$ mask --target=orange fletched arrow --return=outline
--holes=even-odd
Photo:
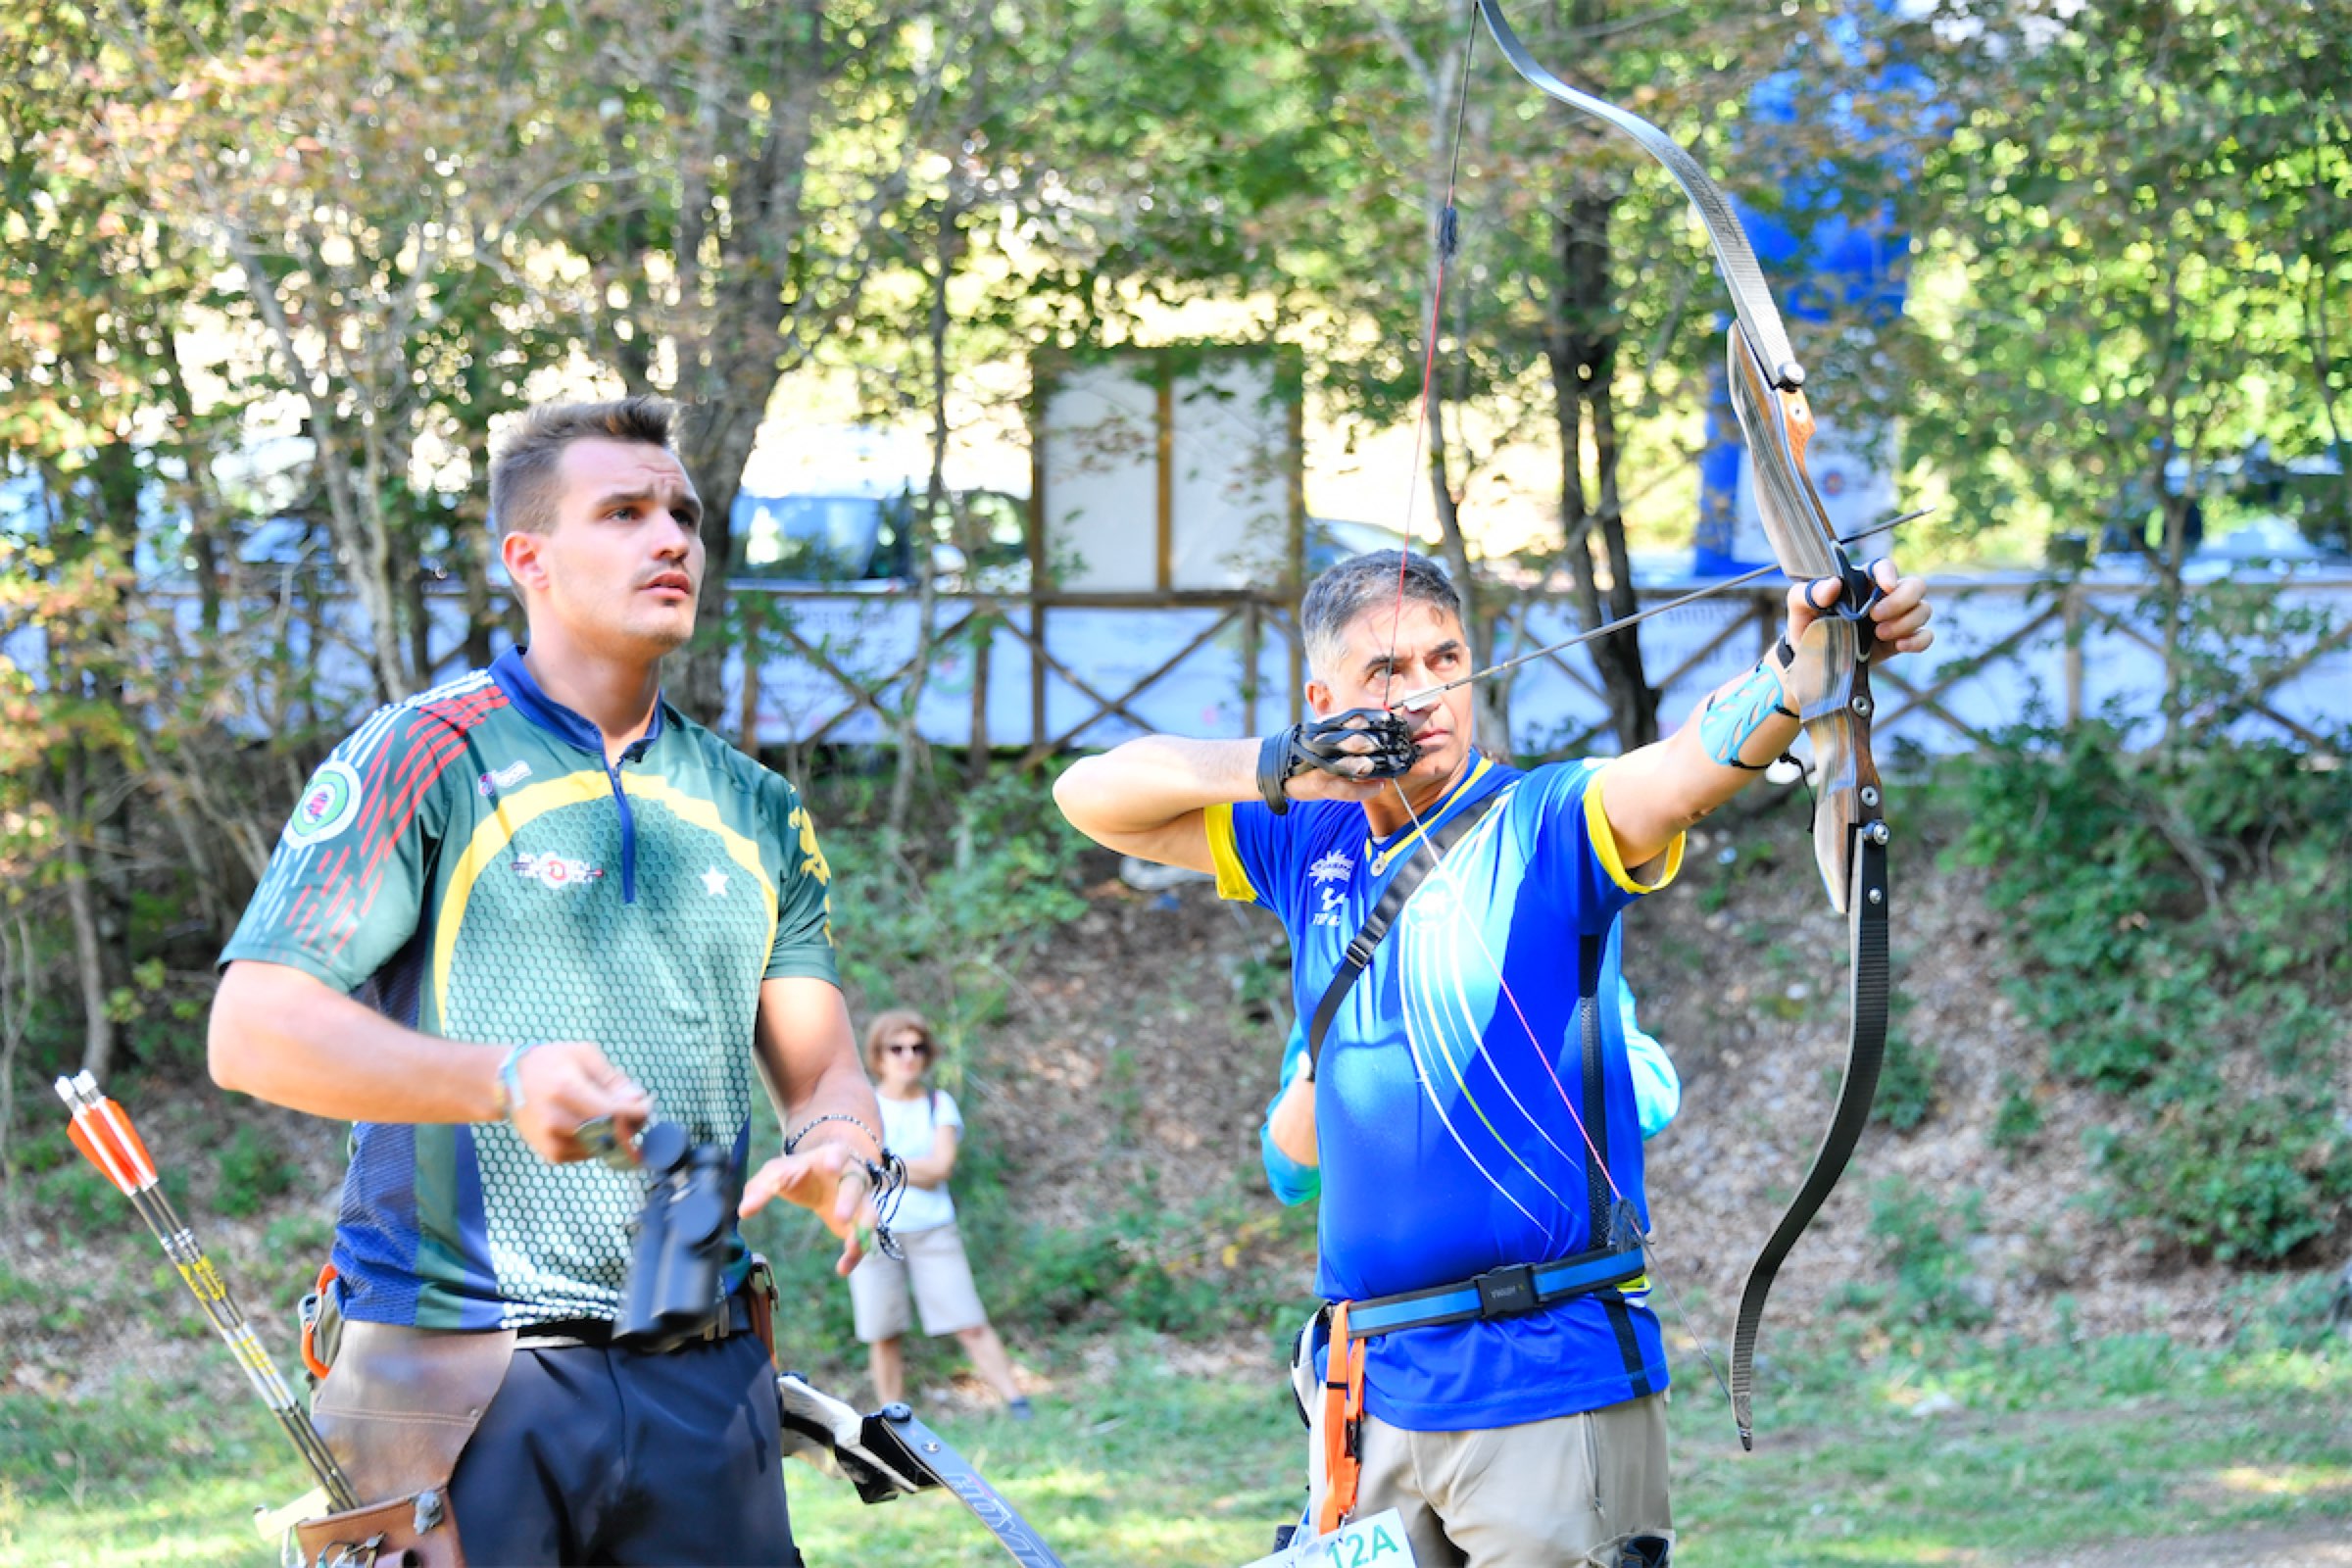
[[[70,1140],[127,1199],[173,1265],[215,1330],[228,1347],[254,1388],[339,1511],[355,1508],[359,1501],[353,1485],[288,1388],[190,1228],[183,1223],[160,1186],[156,1165],[125,1110],[100,1091],[94,1077],[86,1072],[55,1080],[57,1092],[71,1111]]]
[[[95,1094],[94,1082],[89,1096],[84,1098],[77,1081],[60,1078],[59,1091],[73,1111],[70,1137],[74,1146],[128,1198],[153,1188],[158,1180],[151,1156],[125,1112],[113,1099]]]

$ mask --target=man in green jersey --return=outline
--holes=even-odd
[[[533,409],[492,466],[490,504],[505,564],[527,612],[530,642],[480,670],[380,710],[339,746],[309,781],[231,944],[209,1030],[212,1073],[222,1087],[356,1126],[332,1257],[344,1347],[318,1398],[323,1423],[398,1354],[450,1348],[457,1336],[513,1336],[514,1356],[457,1463],[449,1494],[462,1544],[473,1563],[796,1562],[785,1512],[773,1376],[751,1323],[747,1249],[729,1226],[727,1333],[662,1354],[611,1346],[641,1181],[587,1158],[580,1129],[601,1117],[629,1137],[655,1116],[747,1157],[755,1066],[786,1124],[788,1152],[749,1179],[742,1213],[779,1197],[815,1211],[842,1241],[841,1273],[858,1261],[880,1122],[839,988],[828,920],[829,869],[795,788],[662,701],[658,663],[692,635],[704,563],[699,497],[672,450],[667,405],[637,399]]]

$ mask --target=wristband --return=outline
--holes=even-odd
[[[1261,742],[1256,771],[1256,784],[1261,801],[1274,815],[1286,815],[1291,803],[1285,790],[1292,766],[1291,732],[1285,731],[1267,737]]]
[[[1261,741],[1255,776],[1260,799],[1275,815],[1286,814],[1290,804],[1285,786],[1290,778],[1313,769],[1357,782],[1393,779],[1407,773],[1420,757],[1403,720],[1396,713],[1378,709],[1358,709],[1294,725]],[[1358,741],[1369,741],[1369,750],[1358,749]]]
[[[515,1115],[525,1103],[525,1097],[520,1083],[518,1067],[521,1057],[540,1043],[535,1041],[511,1046],[503,1057],[498,1070],[497,1083],[500,1099],[499,1117],[512,1125]]]

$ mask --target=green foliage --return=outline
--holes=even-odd
[[[1844,1295],[1850,1303],[1881,1309],[1886,1319],[1931,1330],[1963,1330],[1980,1326],[1991,1316],[1984,1282],[1978,1279],[1970,1260],[1969,1244],[1984,1233],[1981,1197],[1971,1192],[1950,1204],[1897,1176],[1877,1182],[1872,1191],[1871,1234],[1882,1242],[1896,1277],[1892,1287],[1847,1286]]]
[[[2031,1087],[2018,1074],[2006,1073],[2002,1081],[2002,1096],[1987,1135],[1992,1146],[1998,1149],[2013,1149],[2029,1141],[2040,1130],[2043,1120],[2041,1108],[2031,1092]]]
[[[2182,1098],[2157,1111],[2151,1123],[2132,1136],[2102,1128],[2094,1146],[2111,1177],[2108,1199],[2114,1212],[2149,1222],[2165,1237],[2200,1253],[2223,1259],[2279,1260],[2340,1229],[2345,1201],[2352,1197],[2352,1156],[2342,1130],[2332,1124],[2332,1100],[2323,1093],[2296,1090],[2234,1092],[2220,1083],[2198,1082],[2180,1091]]]
[[[299,1270],[306,1258],[323,1261],[333,1243],[334,1226],[325,1214],[304,1210],[282,1213],[269,1223],[265,1238],[266,1249],[272,1257],[291,1260]]]
[[[217,1182],[212,1206],[217,1212],[239,1218],[259,1211],[268,1201],[291,1189],[295,1173],[293,1165],[269,1135],[253,1124],[238,1127],[219,1155]]]
[[[1935,453],[1962,516],[2004,521],[2024,515],[2137,535],[2159,511],[2177,538],[2188,497],[2160,498],[2167,464],[2244,453],[2259,437],[2283,457],[2313,455],[2340,443],[2348,380],[2342,347],[2313,341],[2352,274],[2352,251],[2345,247],[2348,149],[2331,76],[2316,63],[2343,58],[2352,44],[2345,9],[2278,0],[2220,8],[2085,8],[2055,26],[2034,6],[1989,5],[1939,41],[1914,37],[1946,113],[1904,198],[1933,258],[1913,283],[1913,329],[1895,335],[1898,352],[1918,352],[1918,375],[1896,378],[1911,445]]]
[[[1912,1038],[1898,1023],[1890,1023],[1873,1114],[1874,1118],[1898,1131],[1907,1131],[1922,1125],[1930,1116],[1936,1105],[1939,1054],[1931,1042]],[[1898,993],[1895,1002],[1900,1004],[1908,1001]]]
[[[2132,760],[2112,728],[2092,723],[2062,734],[2024,734],[1963,765],[1958,791],[1967,807],[1963,854],[1992,871],[1990,898],[2010,912],[2033,960],[2015,998],[2048,1043],[2050,1071],[2116,1097],[2118,1116],[2096,1146],[2105,1178],[2096,1201],[2106,1217],[2138,1221],[2156,1240],[2201,1256],[2277,1263],[2343,1231],[2352,1216],[2352,1150],[2335,1098],[2336,1062],[2352,1012],[2352,948],[2342,865],[2352,851],[2352,793],[2345,773],[2311,754],[2277,746],[2210,744],[2196,751]],[[2026,1084],[2013,1084],[1995,1139],[2028,1137],[2035,1123]]]
[[[122,1217],[125,1202],[108,1179],[78,1157],[47,1171],[32,1186],[34,1200],[45,1208],[53,1209],[75,1225],[86,1227],[103,1225]]]
[[[957,1054],[973,1031],[1001,1016],[1021,959],[1088,907],[1076,885],[1076,864],[1086,843],[1068,828],[1035,779],[1007,772],[975,790],[930,798],[925,804],[944,817],[898,844],[875,821],[874,792],[865,780],[830,780],[818,808],[827,856],[842,884],[857,889],[857,897],[835,900],[833,912],[843,977],[862,995],[868,1011],[891,1005],[911,1005],[928,1014],[947,1049],[952,1088]]]

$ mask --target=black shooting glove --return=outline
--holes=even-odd
[[[1284,789],[1287,780],[1314,768],[1354,780],[1396,778],[1408,771],[1419,756],[1400,714],[1378,709],[1358,709],[1293,726],[1263,739],[1259,755],[1256,779],[1261,798],[1274,814],[1285,814],[1291,803]]]

